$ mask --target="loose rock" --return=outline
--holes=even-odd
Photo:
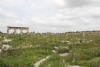
[[[56,53],[55,49],[54,51],[53,49],[52,52]]]
[[[7,39],[3,40],[3,43],[6,43],[12,41],[12,39]]]
[[[64,43],[66,41],[63,40],[60,42]]]
[[[66,56],[70,53],[62,53],[64,54],[60,54],[60,56]]]
[[[59,47],[54,47],[55,50],[59,49],[57,48]]]
[[[1,49],[3,51],[7,51],[8,49],[12,49],[12,46],[7,45],[3,45]]]
[[[89,41],[87,41],[87,44],[89,44]]]
[[[94,43],[93,42],[93,40],[90,40],[90,44]]]

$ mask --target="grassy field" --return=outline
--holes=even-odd
[[[52,56],[41,64],[40,65],[39,67],[48,67],[48,65],[50,65],[49,67],[68,67],[68,65],[77,65],[85,67],[100,67],[100,36],[86,35],[85,37],[86,41],[93,40],[93,43],[91,44],[74,44],[74,42],[80,41],[78,39],[82,40],[83,38],[83,36],[81,35],[52,35],[44,36],[46,35],[36,35],[38,34],[32,35],[28,35],[24,34],[22,35],[8,35],[1,36],[0,41],[3,41],[3,37],[5,36],[8,39],[14,39],[10,42],[6,43],[7,44],[14,47],[17,47],[21,45],[23,46],[28,45],[32,45],[32,47],[27,46],[27,48],[21,49],[20,49],[13,51],[8,50],[7,53],[4,53],[0,55],[0,66],[3,67],[34,67],[34,63],[35,63],[43,58],[44,58],[49,55],[50,55]],[[71,50],[72,52],[68,55],[64,57],[58,55],[61,53],[66,52],[66,49],[61,48],[56,51],[58,52],[54,53],[51,51],[53,50],[55,46],[61,46],[65,47],[64,46],[69,48],[69,52]],[[73,43],[71,44],[69,45],[65,42],[61,42],[61,40],[67,41],[71,41]],[[38,44],[42,44],[39,48],[35,48],[36,44],[37,46]],[[0,48],[2,47],[0,44]],[[62,61],[65,60],[65,62]]]

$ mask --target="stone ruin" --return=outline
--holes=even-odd
[[[93,35],[97,36],[100,35],[100,30],[86,31],[78,31],[75,32],[71,31],[63,33],[53,33],[49,32],[45,33],[38,33],[40,32],[36,33],[35,32],[33,33],[34,32],[29,32],[29,27],[17,27],[7,26],[7,33],[2,33],[0,30],[0,35],[6,34],[4,35],[9,34],[9,30],[12,29],[15,31],[12,33],[17,34],[16,31],[18,29],[22,32],[20,34],[22,35],[23,34],[23,30],[26,30],[27,32],[27,34],[32,35],[36,34],[39,35],[83,35],[83,32],[86,34],[84,35]]]
[[[22,32],[20,34],[22,35],[23,34],[23,30],[26,30],[28,35],[29,31],[29,27],[15,27],[7,26],[7,34],[9,34],[9,30],[12,29],[14,30],[14,34],[17,34],[16,30],[18,29]]]

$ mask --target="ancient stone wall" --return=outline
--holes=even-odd
[[[14,30],[14,34],[17,34],[16,30],[18,30],[18,28],[21,32],[21,34],[23,34],[23,30],[26,30],[28,35],[29,31],[29,27],[15,27],[7,26],[7,34],[9,34],[9,30],[12,29]]]

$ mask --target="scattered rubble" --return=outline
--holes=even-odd
[[[89,44],[91,42],[88,41],[85,43]]]
[[[60,54],[60,56],[66,56],[70,53],[62,53],[64,54]]]
[[[76,44],[92,44],[93,42],[93,40],[88,41],[82,40],[84,41],[80,41],[73,43]]]
[[[56,53],[55,49],[54,51],[53,49],[52,52]]]
[[[6,43],[12,41],[12,39],[5,39],[4,38],[3,43]]]
[[[64,47],[60,46],[56,47],[55,45],[54,49],[57,50],[59,48],[64,48],[68,49],[68,47]]]
[[[69,41],[66,41],[66,42],[68,45],[73,44]]]
[[[1,49],[3,51],[7,51],[8,49],[12,49],[12,46],[7,45],[3,45]]]
[[[41,44],[35,46],[36,49],[40,47],[40,45],[43,45]]]
[[[94,43],[93,42],[93,40],[90,40],[90,44]]]
[[[64,43],[66,41],[63,40],[60,42]]]
[[[59,49],[57,48],[59,47],[54,47],[55,50]]]
[[[8,49],[11,50],[15,50],[21,48],[21,46],[19,47],[13,48],[12,46],[6,45],[3,44],[2,48],[0,49],[0,53],[2,53],[2,51],[7,51]],[[40,64],[47,59],[49,59],[50,56],[45,57],[47,58],[42,59],[34,64],[35,67],[39,67]],[[60,47],[60,48],[64,48],[68,49],[68,47],[64,47],[60,46],[59,47],[54,47],[55,50],[52,50],[52,52],[56,53],[55,49],[56,50]],[[12,41],[12,39],[5,39],[5,36],[3,42],[3,43],[6,43]],[[64,43],[65,42],[69,44],[67,45],[73,44],[69,41],[65,41],[63,40],[60,42]],[[61,53],[63,54],[58,54],[61,56],[66,56],[70,53]],[[87,41],[86,43],[93,43],[93,40],[89,40],[91,41]],[[38,48],[41,47],[39,46],[43,44],[39,44],[40,45],[35,46],[35,48]],[[73,66],[69,66],[72,67],[81,67],[77,65]],[[76,44],[81,44],[79,41],[77,42],[74,43]],[[27,48],[27,46],[22,46],[22,48]],[[2,43],[2,42],[0,42],[0,46]],[[29,46],[32,47],[32,45]],[[71,50],[70,52],[72,52]],[[63,61],[64,63],[64,60]],[[49,65],[50,67],[50,64]]]

